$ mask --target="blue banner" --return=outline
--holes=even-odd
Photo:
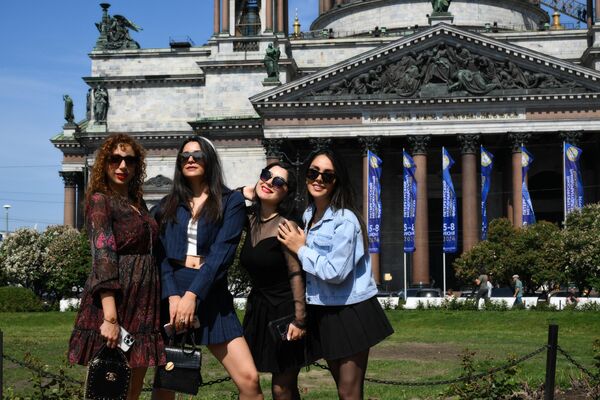
[[[582,176],[579,166],[579,161],[582,153],[581,149],[570,144],[564,143],[564,167],[565,213],[565,217],[574,210],[582,208],[584,204],[584,192]]]
[[[525,226],[530,225],[535,223],[536,221],[531,199],[528,189],[526,181],[526,177],[530,166],[534,160],[533,156],[528,152],[524,146],[521,146],[522,162],[522,225]]]
[[[417,184],[415,176],[416,167],[412,158],[407,152],[403,151],[403,214],[404,222],[403,226],[404,230],[404,252],[415,252],[415,226],[416,212],[417,190]]]
[[[488,231],[487,208],[487,200],[491,183],[491,175],[493,167],[493,162],[494,156],[482,146],[480,147],[481,153],[481,240],[486,240]]]
[[[442,155],[443,197],[442,195],[443,203],[443,253],[455,253],[457,250],[457,207],[456,195],[450,172],[451,167],[454,165],[454,161],[450,155],[444,147],[442,147]]]
[[[368,225],[369,253],[374,253],[376,254],[380,252],[380,233],[382,209],[381,202],[381,187],[380,183],[382,168],[382,160],[369,150],[367,153],[368,163]]]

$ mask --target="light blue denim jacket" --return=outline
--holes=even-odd
[[[308,224],[312,217],[314,210],[312,206],[305,211],[303,217],[307,239],[306,244],[299,249],[298,253],[303,269],[306,273],[306,296],[308,304],[325,305],[346,305],[358,303],[374,296],[377,292],[377,287],[373,278],[369,254],[365,253],[363,237],[358,219],[352,211],[345,209],[335,211],[329,206],[321,220],[308,229]]]

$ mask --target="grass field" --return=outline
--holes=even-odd
[[[372,349],[367,377],[390,380],[417,381],[446,379],[459,376],[461,372],[460,355],[466,348],[476,352],[477,370],[484,370],[504,363],[510,354],[521,356],[546,344],[548,324],[559,324],[559,345],[587,367],[593,366],[592,342],[600,337],[600,314],[592,312],[544,312],[522,311],[497,312],[457,311],[405,311],[385,311],[396,330],[392,336]],[[0,313],[0,328],[4,333],[4,352],[20,360],[27,351],[45,362],[53,372],[65,364],[65,355],[68,341],[75,313]],[[438,398],[444,387],[413,388],[367,383],[365,399],[389,399]],[[309,372],[301,371],[300,384],[304,399],[336,399],[335,386],[328,372],[312,367]],[[24,394],[31,390],[28,381],[31,374],[6,360],[4,366],[4,385]],[[544,382],[545,352],[520,365],[519,378],[535,386]],[[225,399],[236,398],[233,383],[227,382],[202,389],[197,399]],[[203,378],[207,381],[225,376],[225,372],[208,351],[204,351]],[[564,388],[569,384],[571,376],[578,377],[579,372],[560,355],[557,367],[557,384]],[[266,374],[260,376],[265,398],[270,398],[270,377]],[[83,381],[85,369],[79,366],[68,369],[67,374]],[[146,377],[151,382],[151,372]]]

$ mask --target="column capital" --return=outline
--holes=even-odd
[[[565,131],[563,132],[559,132],[559,137],[564,141],[569,143],[570,144],[577,146],[583,135],[583,131]]]
[[[509,133],[508,137],[511,143],[512,148],[512,152],[515,153],[521,152],[521,146],[528,143],[532,136],[531,133],[515,132],[517,133]]]
[[[377,154],[379,152],[379,148],[381,143],[381,136],[359,136],[358,140],[362,148],[362,156],[366,156],[369,150]]]
[[[81,185],[83,179],[82,173],[77,171],[60,171],[59,174],[62,178],[64,183],[65,188],[73,188],[77,186],[78,184]]]
[[[427,155],[427,149],[430,143],[431,139],[431,135],[411,135],[407,136],[411,148],[412,155]]]
[[[479,147],[480,140],[481,136],[480,134],[458,134],[457,138],[461,146],[461,154],[477,154]]]
[[[313,150],[313,151],[317,152],[323,150],[330,149],[332,145],[332,139],[328,138],[310,138],[309,142]]]
[[[284,141],[283,139],[263,139],[262,144],[265,150],[266,156],[268,158],[273,158],[280,159],[282,154],[282,150],[281,149],[283,145]]]

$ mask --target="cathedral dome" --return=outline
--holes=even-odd
[[[429,25],[428,17],[433,11],[431,0],[344,0],[322,14],[311,24],[311,30],[331,29],[335,32],[345,36],[358,35],[373,30],[376,26],[380,28],[384,27],[389,31],[411,27]],[[536,0],[452,0],[448,11],[454,16],[454,24],[458,26],[476,28],[482,28],[486,26],[496,27],[500,30],[535,30],[544,22],[548,21],[549,17]]]

